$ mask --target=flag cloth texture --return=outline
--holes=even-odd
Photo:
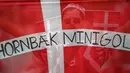
[[[30,0],[1,0],[0,3],[0,73],[130,73],[130,28],[130,0]]]

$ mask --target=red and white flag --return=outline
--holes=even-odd
[[[33,1],[25,0],[2,0],[0,3],[0,73],[130,73],[130,58],[129,60],[130,52],[130,28],[129,30],[130,24],[130,1],[128,0],[70,0],[31,0]]]

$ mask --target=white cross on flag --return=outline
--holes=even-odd
[[[129,16],[130,10],[130,0],[30,0],[1,0],[0,3],[0,73],[130,73],[130,58],[129,60],[130,52],[130,14]]]

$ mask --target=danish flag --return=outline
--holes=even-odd
[[[130,55],[129,45],[130,38],[125,36],[130,36],[129,32],[130,22],[130,14],[129,16],[130,8],[130,0],[31,0],[33,1],[27,0],[2,0],[0,3],[0,73],[130,73],[130,59],[128,58]],[[92,38],[91,42],[95,41],[95,43],[86,45],[80,42],[85,40],[79,37],[85,37],[83,36],[76,36],[75,31],[81,35],[85,29],[86,32],[92,31],[101,31],[100,35],[96,38],[92,37],[86,37],[88,38]],[[112,45],[116,45],[114,48],[110,45],[103,47],[97,44],[96,42],[102,42],[97,40],[103,36],[107,32],[113,35],[108,36],[106,40],[109,41],[111,37],[120,39],[123,38],[127,40],[123,41],[123,40],[115,40],[118,41]],[[127,50],[122,50],[120,45],[125,43],[129,43],[122,47],[127,48]],[[73,43],[74,39],[82,40],[79,42]],[[99,33],[95,32],[95,37]],[[46,46],[43,45],[42,42],[45,42]],[[65,41],[64,37],[69,39]],[[114,34],[118,36],[113,37]],[[36,39],[39,37],[40,35],[40,39]],[[102,43],[108,43],[107,41]],[[69,36],[72,38],[71,40]],[[111,43],[115,41],[109,42]],[[121,36],[118,35],[121,34]],[[82,44],[84,45],[78,45]]]

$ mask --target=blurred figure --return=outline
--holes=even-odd
[[[62,19],[63,27],[62,25],[63,29],[78,29],[83,28],[81,29],[85,28],[84,29],[92,27],[90,24],[90,22],[86,20],[86,18],[85,9],[79,5],[77,4],[71,3],[73,4],[69,4],[63,9],[62,14]]]

